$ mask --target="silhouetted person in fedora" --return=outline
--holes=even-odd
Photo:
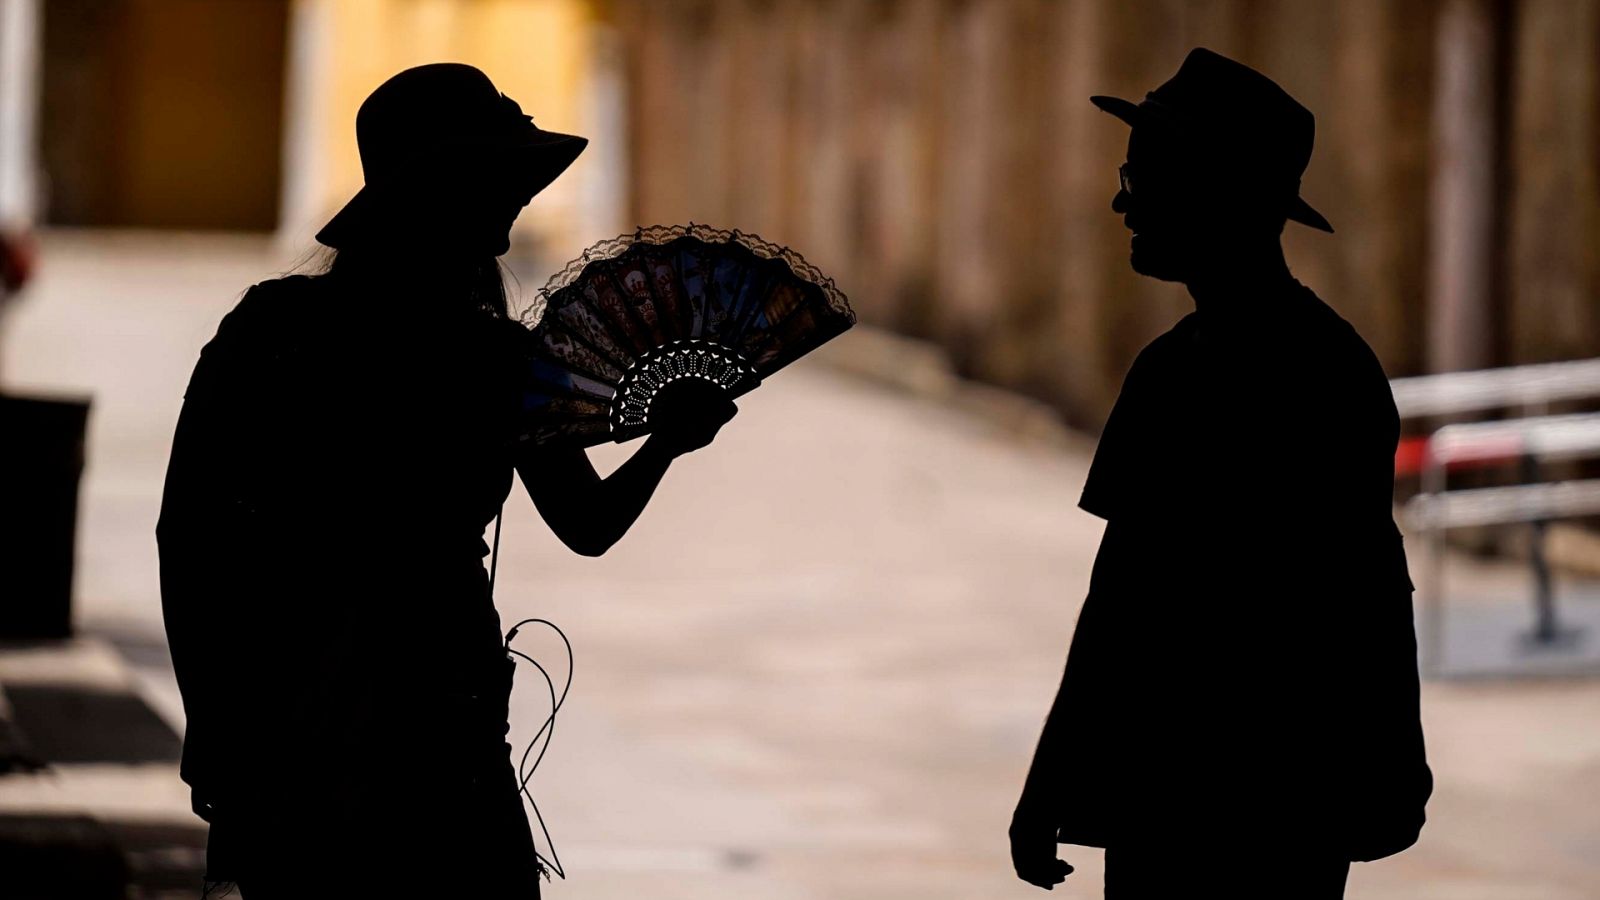
[[[717,387],[686,379],[652,407],[653,435],[610,477],[600,478],[582,450],[537,448],[515,441],[530,335],[510,317],[498,262],[518,212],[577,158],[586,139],[541,130],[478,69],[439,63],[403,71],[376,89],[360,108],[356,126],[366,185],[316,237],[337,253],[326,273],[269,280],[251,287],[200,354],[177,426],[158,529],[165,620],[188,721],[182,766],[196,812],[211,823],[207,880],[236,882],[247,900],[331,896],[534,897],[540,869],[505,742],[511,669],[487,583],[485,531],[519,475],[539,512],[561,540],[578,553],[600,555],[631,526],[675,457],[707,444],[735,411]]]
[[[1056,842],[1105,847],[1107,898],[1251,897],[1309,900],[1342,896],[1350,862],[1377,859],[1406,849],[1419,835],[1432,782],[1423,751],[1411,592],[1402,542],[1392,518],[1393,461],[1399,421],[1384,371],[1352,326],[1290,275],[1279,241],[1286,220],[1333,230],[1297,193],[1313,144],[1313,116],[1263,74],[1198,48],[1173,77],[1137,104],[1103,96],[1092,102],[1133,126],[1112,207],[1132,233],[1131,264],[1139,274],[1186,285],[1196,308],[1138,354],[1105,427],[1079,505],[1107,523],[1056,701],[1050,711],[1009,832],[1018,876],[1043,888],[1059,883],[1071,868],[1056,857]]]

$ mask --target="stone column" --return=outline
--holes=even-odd
[[[1505,118],[1504,73],[1507,17],[1503,0],[1447,0],[1440,12],[1436,35],[1436,95],[1433,138],[1434,172],[1430,199],[1432,228],[1428,293],[1428,366],[1438,372],[1484,368],[1497,363],[1496,309],[1503,267],[1503,126]]]

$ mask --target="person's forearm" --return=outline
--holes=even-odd
[[[652,437],[647,439],[637,452],[596,486],[595,509],[598,515],[592,516],[584,549],[597,556],[616,543],[634,524],[651,498],[675,457]]]
[[[1095,683],[1103,678],[1103,658],[1094,652],[1095,647],[1090,637],[1104,627],[1100,619],[1109,612],[1105,597],[1091,594],[1082,607],[1059,685],[1041,732],[1017,808],[1018,816],[1053,815],[1060,805],[1062,767],[1075,726],[1081,731],[1084,702],[1094,703]],[[1107,536],[1102,545],[1102,553],[1119,551],[1125,531],[1108,525]],[[1078,739],[1096,740],[1096,736],[1079,734]]]
[[[1052,807],[1055,789],[1055,767],[1059,765],[1060,754],[1059,750],[1064,722],[1064,703],[1066,684],[1063,678],[1041,732],[1017,806],[1016,812],[1020,815],[1030,815]]]

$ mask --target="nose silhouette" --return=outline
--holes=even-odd
[[[1111,204],[1111,208],[1114,213],[1123,214],[1127,212],[1130,197],[1127,192],[1119,188],[1112,200]]]

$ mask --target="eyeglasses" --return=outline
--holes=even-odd
[[[1133,180],[1128,171],[1126,163],[1118,166],[1119,184],[1119,188],[1121,192],[1133,196]]]

